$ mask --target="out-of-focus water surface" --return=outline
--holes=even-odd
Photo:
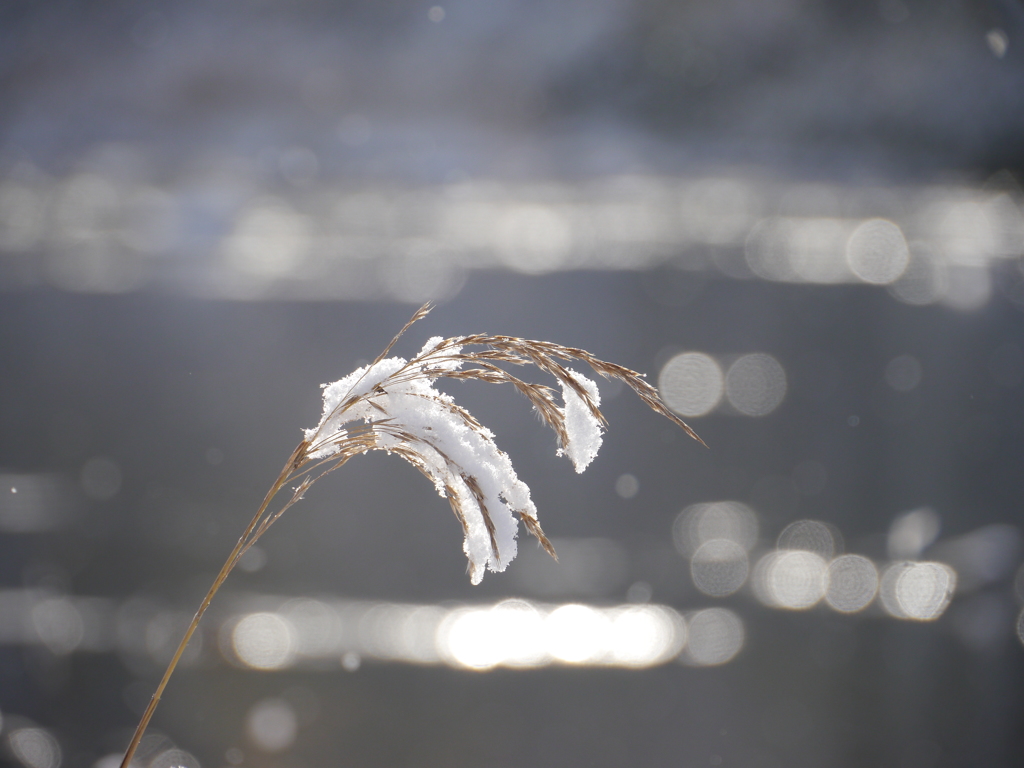
[[[135,761],[140,768],[380,766],[1012,766],[1020,761],[1024,676],[1024,193],[1024,12],[1016,2],[727,0],[723,2],[328,2],[324,0],[198,0],[176,3],[8,2],[0,15],[0,761],[27,768],[112,768],[203,593],[301,434],[319,418],[320,387],[375,357],[420,302],[438,304],[395,350],[411,356],[427,337],[482,331],[558,341],[641,371],[711,447],[704,449],[619,387],[600,385],[610,428],[594,465],[577,476],[522,397],[475,383],[452,383],[446,390],[491,428],[529,487],[560,558],[557,564],[525,537],[510,568],[469,586],[458,522],[424,479],[394,456],[366,455],[317,485],[239,563],[187,651]]]

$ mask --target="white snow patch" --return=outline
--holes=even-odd
[[[565,426],[568,438],[565,445],[558,451],[558,455],[568,455],[578,473],[582,473],[597,454],[603,442],[602,426],[583,399],[568,385],[561,383],[564,407]],[[596,383],[587,377],[570,369],[568,373],[591,397],[595,406],[600,406],[600,396]]]
[[[409,371],[403,358],[388,358],[324,387],[324,414],[318,427],[306,431],[306,438],[314,447],[311,458],[326,457],[338,452],[337,442],[346,436],[344,425],[357,420],[375,424],[376,448],[389,451],[399,446],[414,454],[442,497],[450,490],[456,495],[466,525],[464,550],[469,560],[471,582],[479,584],[485,569],[502,572],[517,553],[518,514],[537,519],[529,488],[518,478],[507,455],[498,449],[489,430],[470,427],[449,396],[437,390],[421,371],[429,369],[457,370],[462,361],[446,359],[460,348],[448,346],[433,359],[432,352],[439,344],[432,338]],[[569,453],[579,471],[579,461],[589,461],[596,449],[586,418],[576,413],[582,409],[592,419],[585,405],[572,393],[579,406],[567,398],[567,416],[571,412],[574,453]],[[493,526],[494,549],[481,504]],[[580,383],[596,394],[594,383],[580,376]],[[355,395],[364,397],[342,409]],[[474,482],[480,498],[470,485]]]

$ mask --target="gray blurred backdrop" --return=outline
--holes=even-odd
[[[554,440],[515,393],[463,382],[447,389],[490,428],[528,486],[562,559],[556,564],[523,535],[517,561],[470,587],[457,520],[426,481],[396,457],[367,455],[316,486],[244,559],[213,606],[170,686],[137,759],[138,768],[385,766],[565,767],[1020,766],[1024,749],[1024,486],[1024,196],[1024,8],[1018,0],[566,0],[365,1],[335,0],[9,0],[0,9],[0,764],[28,768],[113,768],[190,615],[301,433],[319,419],[320,387],[374,357],[422,301],[438,305],[395,349],[408,357],[430,336],[485,332],[553,340],[645,372],[710,446],[705,450],[618,387],[601,385],[609,430],[601,454],[583,476],[556,455]]]

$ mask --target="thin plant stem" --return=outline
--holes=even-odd
[[[256,536],[251,536],[275,497],[301,465],[308,444],[304,440],[293,452],[281,473],[265,497],[257,512],[249,523],[219,572],[189,625],[138,724],[119,768],[128,768],[166,687],[202,617],[212,602],[213,598],[237,563],[241,555],[266,530],[265,526],[257,532]]]

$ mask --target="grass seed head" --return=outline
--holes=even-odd
[[[350,457],[371,450],[383,450],[406,459],[432,482],[440,495],[447,498],[464,531],[464,547],[473,584],[479,583],[485,570],[502,571],[515,556],[519,520],[553,557],[555,552],[542,530],[527,486],[518,478],[507,455],[497,448],[493,433],[434,384],[440,379],[471,380],[491,384],[509,384],[527,399],[556,437],[558,455],[567,455],[581,473],[597,455],[607,423],[600,409],[600,398],[595,381],[565,365],[583,362],[601,377],[623,381],[652,409],[673,421],[701,443],[700,438],[663,403],[656,390],[637,372],[599,359],[584,350],[543,341],[485,334],[429,339],[419,353],[410,359],[386,356],[407,329],[431,310],[424,304],[372,363],[324,387],[324,410],[319,425],[307,431],[297,470],[303,470],[308,462],[321,470],[308,483],[344,464]],[[561,390],[561,404],[554,388],[513,375],[505,368],[531,366],[555,379]]]

